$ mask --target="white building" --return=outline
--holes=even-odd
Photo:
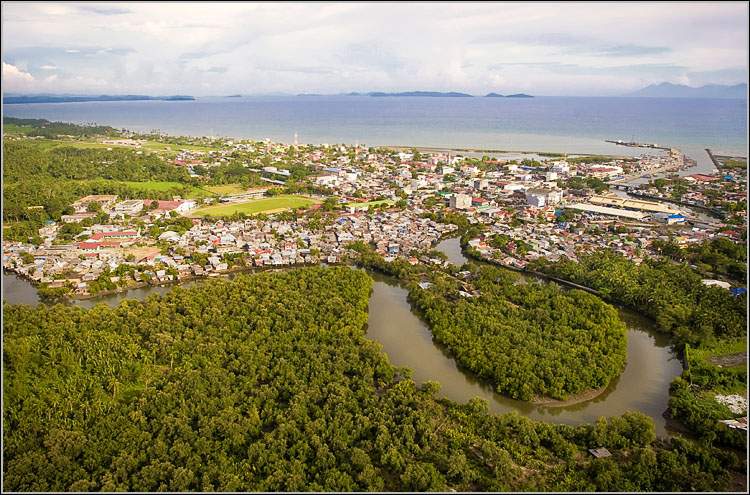
[[[467,209],[471,207],[472,199],[471,195],[459,194],[453,194],[450,199],[450,207],[456,209]]]
[[[562,193],[560,190],[542,189],[528,189],[525,194],[526,198],[526,203],[529,205],[539,207],[558,204],[562,201]]]
[[[114,206],[114,211],[115,213],[132,215],[142,210],[144,206],[143,200],[125,200]]]

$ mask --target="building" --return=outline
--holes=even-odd
[[[529,205],[539,207],[558,204],[562,201],[562,191],[550,189],[528,189],[525,194],[526,200],[526,204]]]
[[[643,212],[613,208],[596,205],[581,203],[574,204],[568,205],[565,207],[588,213],[593,213],[621,217],[639,221],[648,216]]]
[[[453,194],[450,198],[450,207],[456,209],[467,209],[471,207],[472,201],[472,196],[463,194]]]
[[[142,210],[144,206],[144,200],[126,200],[121,202],[114,206],[114,212],[120,214],[125,214],[132,215]]]
[[[625,199],[615,195],[594,195],[589,200],[591,204],[613,207],[617,207],[629,209],[646,211],[656,213],[665,213],[669,215],[680,214],[679,210],[667,206],[658,202],[629,199]]]
[[[480,190],[484,190],[488,188],[489,182],[487,179],[481,178],[475,178],[470,181],[470,185],[473,189]]]
[[[78,223],[82,221],[87,218],[93,219],[97,216],[97,212],[85,212],[81,213],[77,213],[70,215],[61,215],[61,221],[65,223],[71,223],[75,222]]]
[[[101,207],[105,207],[110,205],[116,201],[118,195],[90,195],[79,199],[75,201],[72,205],[74,209],[75,213],[83,213],[88,211],[88,208],[91,203],[95,202],[99,203]]]

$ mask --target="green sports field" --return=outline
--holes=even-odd
[[[256,200],[242,203],[223,205],[206,208],[194,212],[195,215],[216,216],[228,216],[238,212],[246,214],[253,214],[265,212],[276,211],[288,208],[303,208],[320,202],[315,200],[298,196],[280,196],[280,197]]]

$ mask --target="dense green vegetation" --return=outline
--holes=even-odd
[[[716,401],[715,396],[719,394],[726,395],[744,395],[747,387],[747,365],[743,364],[721,368],[707,358],[729,354],[745,354],[747,347],[747,339],[695,349],[686,344],[685,351],[688,365],[685,371],[671,383],[670,390],[669,412],[671,417],[678,419],[686,426],[700,435],[702,441],[709,443],[714,442],[738,448],[747,448],[747,432],[730,428],[718,421],[743,416],[732,412],[729,407]]]
[[[195,191],[184,168],[177,168],[153,154],[138,154],[132,150],[124,149],[83,149],[68,147],[44,150],[32,143],[5,141],[3,153],[3,221],[14,223],[11,229],[4,231],[8,239],[27,241],[26,233],[33,231],[33,236],[43,220],[51,219],[58,220],[62,214],[72,212],[69,205],[77,199],[88,194],[116,194],[121,198],[169,199],[175,194],[187,197]],[[182,184],[167,190],[158,191],[129,186],[119,181],[143,182],[148,181],[166,181]]]
[[[578,290],[563,292],[554,284],[517,284],[517,273],[488,266],[464,265],[471,273],[466,282],[478,291],[480,297],[465,297],[458,294],[469,287],[448,274],[435,269],[428,274],[432,287],[423,290],[417,283],[422,270],[403,259],[388,262],[358,241],[349,247],[359,253],[358,264],[412,282],[409,286],[409,301],[421,310],[436,340],[449,349],[457,361],[481,378],[490,381],[499,393],[521,400],[531,400],[537,395],[560,399],[587,389],[602,387],[623,370],[626,356],[626,329],[614,308],[589,294]]]
[[[673,241],[657,239],[652,242],[652,248],[664,255],[679,261],[688,261],[706,274],[722,275],[744,283],[747,272],[747,258],[746,247],[733,242],[725,237],[717,237],[711,240],[705,240],[699,244],[692,244],[685,249]]]
[[[389,363],[377,344],[363,338],[371,279],[361,272],[342,267],[240,276],[233,282],[214,280],[192,289],[175,288],[163,297],[152,295],[142,301],[125,301],[112,310],[103,303],[88,311],[78,307],[4,305],[4,386],[4,491],[414,491],[437,490],[479,491],[538,490],[563,491],[719,491],[728,488],[728,468],[743,468],[735,455],[675,438],[668,443],[655,442],[652,421],[637,411],[577,427],[534,422],[516,414],[488,415],[486,401],[474,399],[464,406],[433,398],[440,385],[430,381],[419,387]],[[585,449],[602,446],[611,449],[613,457],[593,460]]]
[[[747,169],[747,161],[733,160],[727,160],[722,163],[722,168],[733,169]]]
[[[603,387],[623,370],[626,356],[626,329],[614,308],[594,296],[579,290],[561,292],[556,284],[514,284],[519,276],[511,271],[485,266],[480,268],[472,267],[472,273],[476,278],[470,282],[479,291],[479,297],[457,297],[455,285],[447,280],[435,280],[429,289],[424,290],[413,284],[410,288],[410,299],[424,314],[437,341],[449,348],[458,361],[481,378],[490,380],[501,394],[523,400],[531,400],[536,394],[561,400],[587,389]]]
[[[676,264],[669,260],[658,260],[646,258],[639,266],[621,256],[605,250],[601,250],[594,253],[581,255],[578,262],[566,259],[552,263],[542,258],[528,265],[526,269],[539,271],[592,288],[600,292],[604,299],[631,307],[654,319],[659,330],[674,335],[678,342],[710,344],[718,339],[746,336],[746,294],[736,296],[721,287],[703,285],[701,277],[685,264]]]
[[[96,136],[117,137],[121,136],[121,131],[108,126],[84,125],[60,122],[53,122],[43,119],[22,119],[18,118],[4,117],[3,124],[16,126],[16,128],[23,128],[23,134],[30,137],[41,137],[53,139],[59,136],[90,137]]]

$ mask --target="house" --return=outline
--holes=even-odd
[[[589,449],[589,452],[596,458],[602,458],[609,457],[612,455],[610,451],[605,448],[602,447],[594,449]]]

